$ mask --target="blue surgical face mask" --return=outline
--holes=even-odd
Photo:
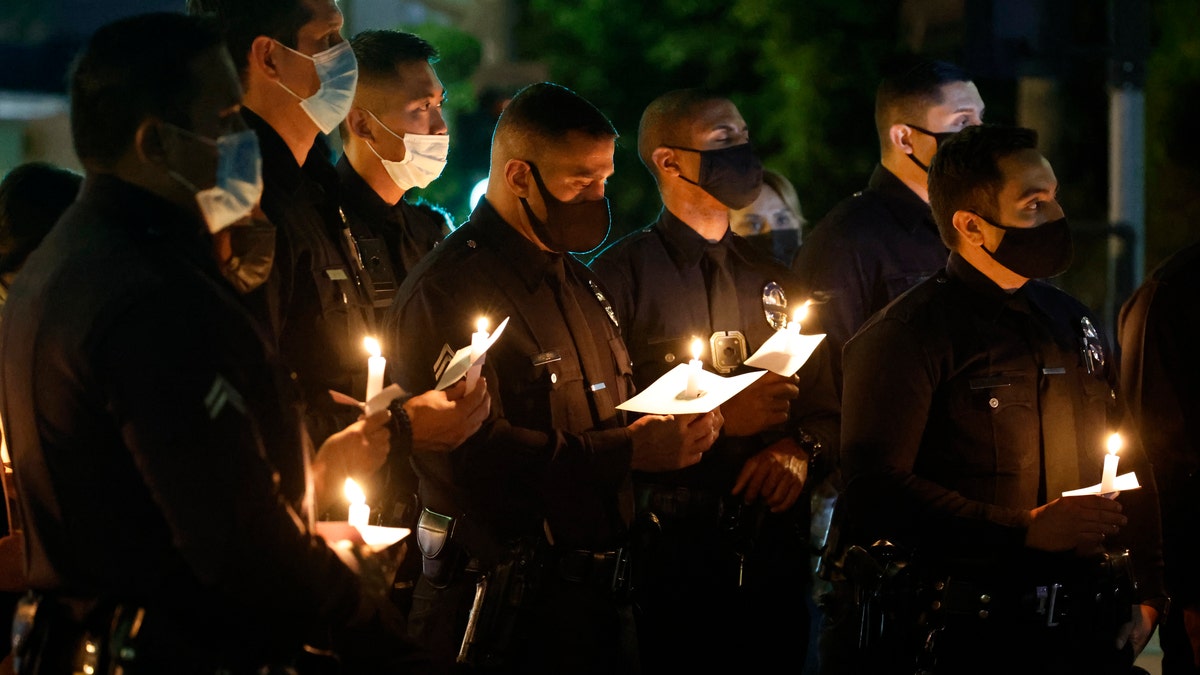
[[[215,140],[167,123],[182,134],[217,148],[218,156],[215,185],[209,188],[200,189],[173,169],[167,170],[170,176],[194,194],[199,208],[207,223],[209,230],[214,234],[248,215],[260,199],[263,189],[261,170],[262,164],[257,135],[251,130],[244,130],[220,136]]]
[[[358,76],[357,61],[349,43],[344,41],[330,48],[311,56],[301,53],[279,42],[285,49],[313,61],[320,83],[318,91],[305,99],[277,80],[281,87],[300,100],[300,106],[324,134],[330,134],[347,115],[352,107]]]

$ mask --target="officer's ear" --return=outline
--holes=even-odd
[[[960,239],[974,246],[982,246],[984,239],[983,231],[980,226],[981,221],[981,217],[971,211],[960,210],[955,212],[952,218],[952,223],[955,229],[959,234]]]
[[[510,191],[520,198],[528,198],[533,189],[533,179],[530,165],[526,161],[517,159],[509,159],[506,163],[504,169],[505,181]]]
[[[664,176],[679,176],[681,173],[681,169],[677,161],[676,150],[663,146],[658,146],[651,154],[651,161],[658,174]]]
[[[346,124],[354,136],[373,142],[376,140],[368,122],[368,115],[362,108],[356,107],[352,107],[346,118]]]
[[[252,41],[248,55],[248,68],[263,73],[268,79],[279,80],[279,75],[276,61],[277,57],[276,50],[278,45],[274,40],[266,36],[260,35]]]
[[[914,132],[911,127],[905,124],[892,124],[888,132],[888,137],[894,147],[906,154],[911,154],[914,150],[911,140]]]
[[[132,149],[142,163],[160,164],[166,162],[166,152],[162,137],[162,121],[154,117],[145,117],[135,131],[132,144]]]

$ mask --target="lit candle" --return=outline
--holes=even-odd
[[[806,300],[794,313],[792,321],[788,322],[787,327],[793,334],[799,334],[801,327],[801,321],[806,318],[810,301]]]
[[[476,330],[471,337],[471,357],[472,361],[477,361],[484,351],[486,343],[489,337],[488,331],[489,325],[489,320],[485,317],[479,317],[476,323]],[[466,385],[467,391],[473,391],[481,370],[482,365],[476,362],[468,371],[466,377]]]
[[[703,345],[702,341],[698,339],[694,339],[691,346],[692,356],[693,358],[689,361],[689,365],[685,397],[690,398],[698,398],[701,393],[699,386],[699,377],[702,370],[702,362],[699,360],[703,350]]]
[[[482,353],[489,336],[488,332],[489,322],[486,317],[480,317],[476,323],[476,331],[472,334],[471,339],[472,358],[478,358]]]
[[[349,524],[356,527],[364,527],[369,524],[370,512],[370,508],[366,503],[366,498],[364,493],[360,486],[351,478],[347,478],[344,485],[344,491],[347,498],[350,502],[348,518]]]
[[[1118,459],[1118,453],[1122,446],[1122,440],[1119,433],[1113,433],[1108,437],[1107,444],[1107,454],[1104,459],[1103,471],[1100,489],[1100,494],[1108,494],[1116,491],[1115,486],[1115,481],[1117,473]]]
[[[386,359],[381,356],[381,350],[378,340],[372,337],[365,337],[364,342],[364,347],[370,354],[368,361],[368,375],[365,400],[369,401],[382,390],[384,373],[386,366]]]

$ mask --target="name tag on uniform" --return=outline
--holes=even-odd
[[[600,391],[606,389],[606,385],[604,382],[601,382],[590,385],[590,390],[594,392]]]
[[[330,280],[339,281],[349,279],[344,269],[340,268],[326,269],[325,274]]]
[[[539,366],[554,362],[561,360],[560,352],[552,351],[543,352],[532,356],[531,361],[534,366]]]
[[[1045,375],[1065,375],[1066,371],[1065,367],[1050,367],[1048,368],[1043,368],[1041,372]]]

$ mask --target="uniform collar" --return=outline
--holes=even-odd
[[[1030,308],[1027,290],[1028,282],[1020,288],[1011,293],[1002,288],[963,258],[956,252],[950,252],[945,274],[950,278],[956,280],[981,299],[980,309],[992,317],[1005,308],[1028,313]]]
[[[354,210],[358,212],[370,223],[376,223],[393,218],[393,206],[382,199],[379,195],[352,166],[347,157],[344,153],[335,167],[338,175],[343,199]]]
[[[108,174],[89,174],[84,181],[78,202],[91,204],[102,212],[111,214],[114,222],[123,224],[136,238],[159,241],[202,264],[206,268],[215,269],[216,264],[211,239],[205,222],[198,212],[183,208],[149,191]]]
[[[930,205],[923,200],[896,176],[881,164],[877,164],[869,180],[868,188],[884,198],[886,206],[893,214],[897,223],[910,233],[922,227],[938,231],[932,216]]]
[[[317,182],[327,190],[334,185],[335,177],[325,143],[319,138],[315,138],[303,165],[298,165],[289,146],[270,124],[251,110],[243,107],[242,115],[248,127],[254,130],[258,137],[262,162],[262,173],[264,180],[290,194],[311,198],[305,186],[306,178]]]
[[[468,221],[460,230],[465,230],[464,235],[482,240],[501,254],[508,263],[508,267],[514,271],[524,282],[531,292],[544,283],[547,277],[554,274],[554,266],[562,264],[566,254],[544,251],[524,236],[500,216],[485,196],[479,202]]]
[[[702,259],[709,248],[715,246],[725,246],[729,248],[728,255],[741,255],[737,247],[733,245],[735,236],[731,228],[727,228],[722,238],[716,242],[710,242],[664,207],[657,222],[657,228],[665,241],[667,251],[675,265],[681,270],[695,267]]]

